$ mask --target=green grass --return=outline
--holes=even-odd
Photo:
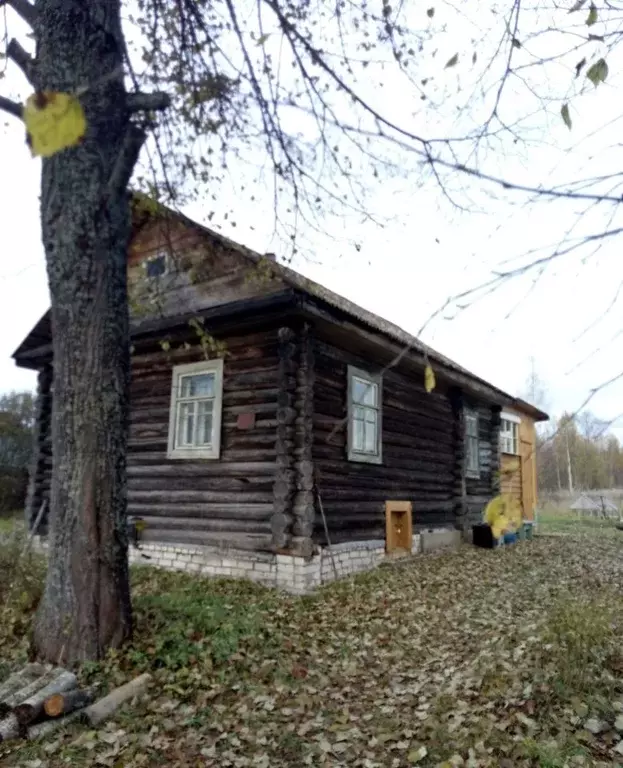
[[[570,510],[557,508],[545,505],[545,509],[539,510],[537,517],[538,524],[537,529],[539,534],[580,534],[614,536],[623,536],[623,531],[619,531],[616,527],[617,520],[611,518],[593,517],[579,514]]]

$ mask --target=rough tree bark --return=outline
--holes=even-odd
[[[47,582],[35,625],[34,642],[39,656],[59,664],[100,658],[108,648],[118,646],[131,635],[132,623],[125,523],[126,485],[125,463],[129,376],[129,331],[126,278],[126,257],[130,231],[128,182],[141,145],[141,132],[131,123],[122,73],[124,44],[121,29],[119,0],[37,0],[35,30],[37,57],[34,81],[37,90],[72,91],[83,86],[88,89],[81,97],[89,129],[81,145],[42,161],[41,220],[50,291],[53,335],[53,405],[52,418],[53,470],[50,507],[51,526]]]

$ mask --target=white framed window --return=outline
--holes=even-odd
[[[168,447],[168,458],[175,459],[218,459],[220,455],[220,447],[222,400],[223,359],[214,360],[176,366],[173,368]]]
[[[500,438],[500,449],[502,453],[517,455],[519,454],[519,428],[520,418],[512,414],[503,412],[501,415]]]
[[[348,373],[348,459],[352,461],[374,463],[378,464],[382,463],[382,381],[380,375],[371,374],[349,365]]]
[[[465,439],[466,461],[466,475],[470,477],[480,477],[479,435],[479,421],[477,412],[471,409],[465,409]]]
[[[146,258],[143,263],[146,277],[152,279],[166,275],[169,270],[169,260],[166,251],[159,251],[159,252]]]

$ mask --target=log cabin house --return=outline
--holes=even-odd
[[[131,549],[132,560],[148,556],[155,564],[212,574],[241,575],[301,592],[341,574],[372,567],[391,549],[394,534],[408,533],[407,549],[417,545],[422,531],[469,532],[490,498],[502,489],[519,495],[529,518],[536,502],[534,424],[548,416],[481,379],[397,327],[275,261],[271,255],[262,256],[170,210],[134,196],[132,239],[128,259],[132,341],[131,404],[128,456],[128,515],[141,521],[140,550]],[[18,365],[38,371],[38,414],[26,514],[31,526],[50,493],[53,358],[50,316],[44,315],[13,355]],[[437,385],[430,394],[424,388],[425,365],[433,367]],[[392,501],[403,503],[391,525]]]

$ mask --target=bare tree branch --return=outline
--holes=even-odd
[[[23,109],[20,104],[9,99],[5,97],[0,96],[0,110],[5,112],[16,117],[21,118]]]
[[[32,84],[35,65],[35,61],[16,39],[12,39],[7,47],[6,56],[10,59],[18,66],[28,81]]]
[[[138,125],[132,124],[129,127],[124,139],[121,151],[117,158],[110,178],[107,186],[110,194],[114,195],[124,191],[127,188],[139,155],[146,138],[145,132]]]
[[[0,6],[7,5],[13,9],[24,21],[32,27],[36,24],[38,14],[34,5],[26,0],[0,0]]]
[[[128,108],[131,113],[142,111],[157,111],[167,109],[171,103],[171,99],[168,94],[161,92],[149,93],[136,92],[128,94],[127,101]]]

